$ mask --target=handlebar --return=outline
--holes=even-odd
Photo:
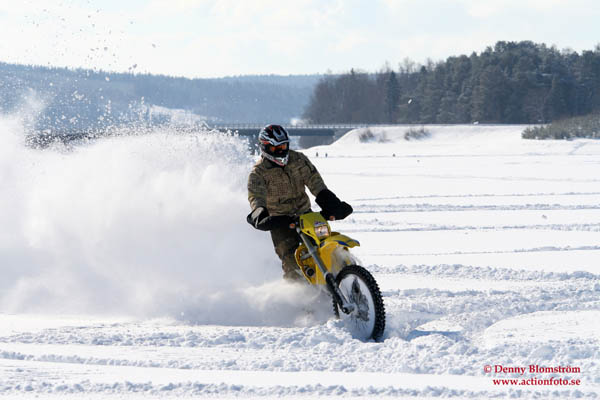
[[[293,222],[290,223],[289,226],[290,229],[295,229],[298,225],[299,227],[300,215],[298,215],[294,214],[289,216],[293,219]],[[329,218],[329,221],[334,221],[336,220],[335,216],[331,215]]]

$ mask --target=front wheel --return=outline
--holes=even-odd
[[[363,267],[356,265],[351,265],[343,268],[336,278],[336,284],[341,292],[348,302],[354,305],[354,310],[348,314],[342,313],[334,298],[333,305],[335,315],[345,321],[351,332],[354,337],[361,340],[367,340],[372,339],[377,341],[382,337],[385,327],[385,311],[383,302],[379,288],[373,276]]]

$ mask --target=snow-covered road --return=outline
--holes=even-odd
[[[0,262],[6,280],[0,284],[0,398],[122,398],[175,397],[263,398],[288,397],[513,398],[600,397],[600,142],[587,140],[538,142],[520,140],[521,126],[431,126],[429,139],[406,142],[403,128],[377,128],[370,143],[359,142],[360,131],[351,132],[333,145],[306,150],[332,190],[355,207],[355,213],[332,227],[361,241],[355,253],[380,283],[388,316],[384,341],[364,343],[352,338],[341,323],[331,318],[329,301],[306,288],[282,283],[268,236],[244,225],[245,205],[243,181],[249,166],[247,159],[196,161],[204,146],[216,151],[209,140],[192,142],[201,150],[188,150],[188,140],[167,135],[105,141],[65,155],[20,153],[19,165],[34,165],[24,184],[13,159],[0,159],[0,166],[16,196],[22,217],[4,212]],[[62,203],[76,195],[94,206],[97,216],[92,216],[76,202],[63,209]],[[232,169],[230,187],[218,186],[222,165]],[[95,174],[95,163],[113,156],[102,174]],[[97,181],[89,185],[78,174],[81,169]],[[174,140],[169,152],[155,150]],[[137,202],[138,207],[123,206],[132,196]],[[51,177],[42,182],[31,177],[41,174]],[[569,380],[569,385],[556,384],[557,379]],[[123,156],[113,155],[116,144]],[[232,212],[220,216],[222,206]],[[228,226],[215,222],[217,214]]]

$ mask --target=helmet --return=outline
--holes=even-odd
[[[284,166],[287,164],[289,155],[289,137],[287,132],[281,125],[266,125],[259,133],[258,138],[262,156],[277,164],[277,165]]]

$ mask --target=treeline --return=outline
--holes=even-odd
[[[174,110],[183,110],[195,119],[210,122],[289,123],[290,119],[300,117],[320,76],[315,75],[295,76],[246,76],[211,79],[190,79],[157,75],[122,73],[8,64],[0,62],[0,113],[20,112],[30,117],[32,129],[39,131],[76,132],[101,129],[122,124],[168,122],[172,116],[182,114]]]
[[[346,74],[324,77],[316,86],[303,117],[314,123],[463,123],[545,123],[562,118],[584,115],[600,109],[600,45],[594,51],[574,52],[527,41],[519,42],[505,42],[501,41],[481,53],[448,58],[442,62],[418,65],[406,59],[396,71],[388,67],[377,73],[373,74],[352,70]]]

